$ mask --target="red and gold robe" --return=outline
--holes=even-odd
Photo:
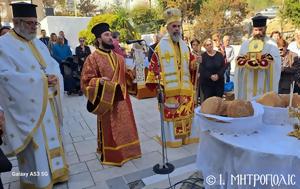
[[[126,89],[125,68],[124,58],[117,54],[111,51],[107,52],[98,49],[88,57],[84,64],[81,77],[81,87],[88,100],[87,110],[97,115],[98,140],[98,147],[97,151],[101,154],[101,158],[102,164],[119,166],[132,159],[139,158],[141,155],[140,143],[135,122],[130,99]],[[100,77],[107,77],[111,79],[110,81],[105,81],[103,85],[100,84]]]
[[[155,49],[157,56],[153,55],[149,66],[149,70],[146,82],[147,87],[154,90],[158,82],[158,77],[160,77],[160,83],[164,89],[164,99],[163,112],[164,124],[166,127],[165,131],[166,137],[166,143],[168,147],[179,147],[183,145],[198,142],[198,133],[193,131],[195,130],[192,126],[192,122],[194,114],[194,94],[195,92],[192,80],[195,76],[195,64],[196,60],[191,55],[187,46],[182,40],[174,44],[169,36],[164,36]],[[158,57],[159,59],[159,65],[158,62]]]

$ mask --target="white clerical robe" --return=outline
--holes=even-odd
[[[63,81],[58,64],[51,56],[46,46],[38,39],[27,41],[17,35],[13,30],[0,38],[0,103],[5,113],[5,132],[3,138],[4,143],[1,147],[5,154],[9,156],[17,156],[20,173],[28,173],[28,176],[21,176],[20,180],[22,188],[51,188],[54,183],[68,180],[68,168],[65,158],[60,131],[62,124],[61,104],[60,100],[63,93]],[[57,76],[60,84],[53,87],[48,86],[47,78],[46,74],[53,74]]]
[[[250,100],[255,96],[258,96],[270,91],[278,92],[278,88],[279,84],[281,69],[281,60],[278,48],[276,43],[269,37],[265,37],[264,42],[264,47],[261,54],[270,54],[274,60],[271,64],[267,69],[254,69],[246,67],[239,67],[237,64],[236,66],[234,78],[234,83],[235,99]],[[238,56],[245,56],[248,52],[249,42],[252,40],[250,39],[243,42]]]

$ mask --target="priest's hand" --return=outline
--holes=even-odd
[[[58,80],[56,76],[54,75],[47,75],[48,80],[48,84],[49,86],[53,86],[57,84]]]
[[[212,76],[211,74],[211,80],[216,81],[220,78],[219,77],[217,74],[213,74]]]
[[[100,84],[103,85],[104,83],[104,81],[110,81],[110,78],[106,77],[101,77],[100,80]]]
[[[5,123],[4,112],[0,110],[0,137],[4,132],[4,125]]]

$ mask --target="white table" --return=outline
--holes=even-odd
[[[200,124],[201,133],[200,136],[200,142],[198,151],[196,164],[198,169],[203,173],[204,179],[211,178],[207,180],[206,188],[265,188],[295,189],[300,188],[300,140],[286,135],[294,129],[289,125],[262,125],[261,129],[256,133],[245,135],[227,135],[202,129]],[[256,186],[254,187],[254,173],[257,179],[263,179],[267,177],[273,179],[284,177],[285,181],[281,180],[280,183],[282,183],[280,187],[271,186],[271,180],[267,186],[266,184],[260,185],[260,180],[256,182]],[[216,178],[215,180],[215,184],[209,186],[208,182],[214,183],[211,175]],[[195,114],[197,120],[202,118],[199,115]],[[273,180],[272,184],[278,184],[277,180]],[[247,181],[240,180],[244,177]],[[251,179],[253,182],[249,183]]]

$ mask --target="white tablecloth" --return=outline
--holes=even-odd
[[[263,125],[258,132],[248,135],[229,135],[221,134],[216,132],[202,131],[200,135],[200,142],[197,157],[197,168],[202,172],[205,179],[211,175],[216,178],[216,183],[212,185],[206,184],[206,188],[276,188],[285,189],[283,188],[295,189],[300,188],[300,140],[286,135],[294,129],[289,125]],[[290,182],[280,182],[289,185],[282,185],[278,187],[264,184],[259,186],[260,182],[256,182],[256,186],[254,187],[253,183],[245,182],[247,183],[240,182],[238,187],[236,180],[232,182],[232,178],[241,175],[251,175],[258,174],[263,176],[267,174],[272,174],[272,178],[276,177],[276,175],[284,177],[284,179],[293,178]],[[200,116],[195,115],[197,119],[201,119]],[[272,184],[276,184],[278,182],[273,181]],[[220,182],[220,178],[225,179]],[[218,185],[219,182],[222,186]]]

